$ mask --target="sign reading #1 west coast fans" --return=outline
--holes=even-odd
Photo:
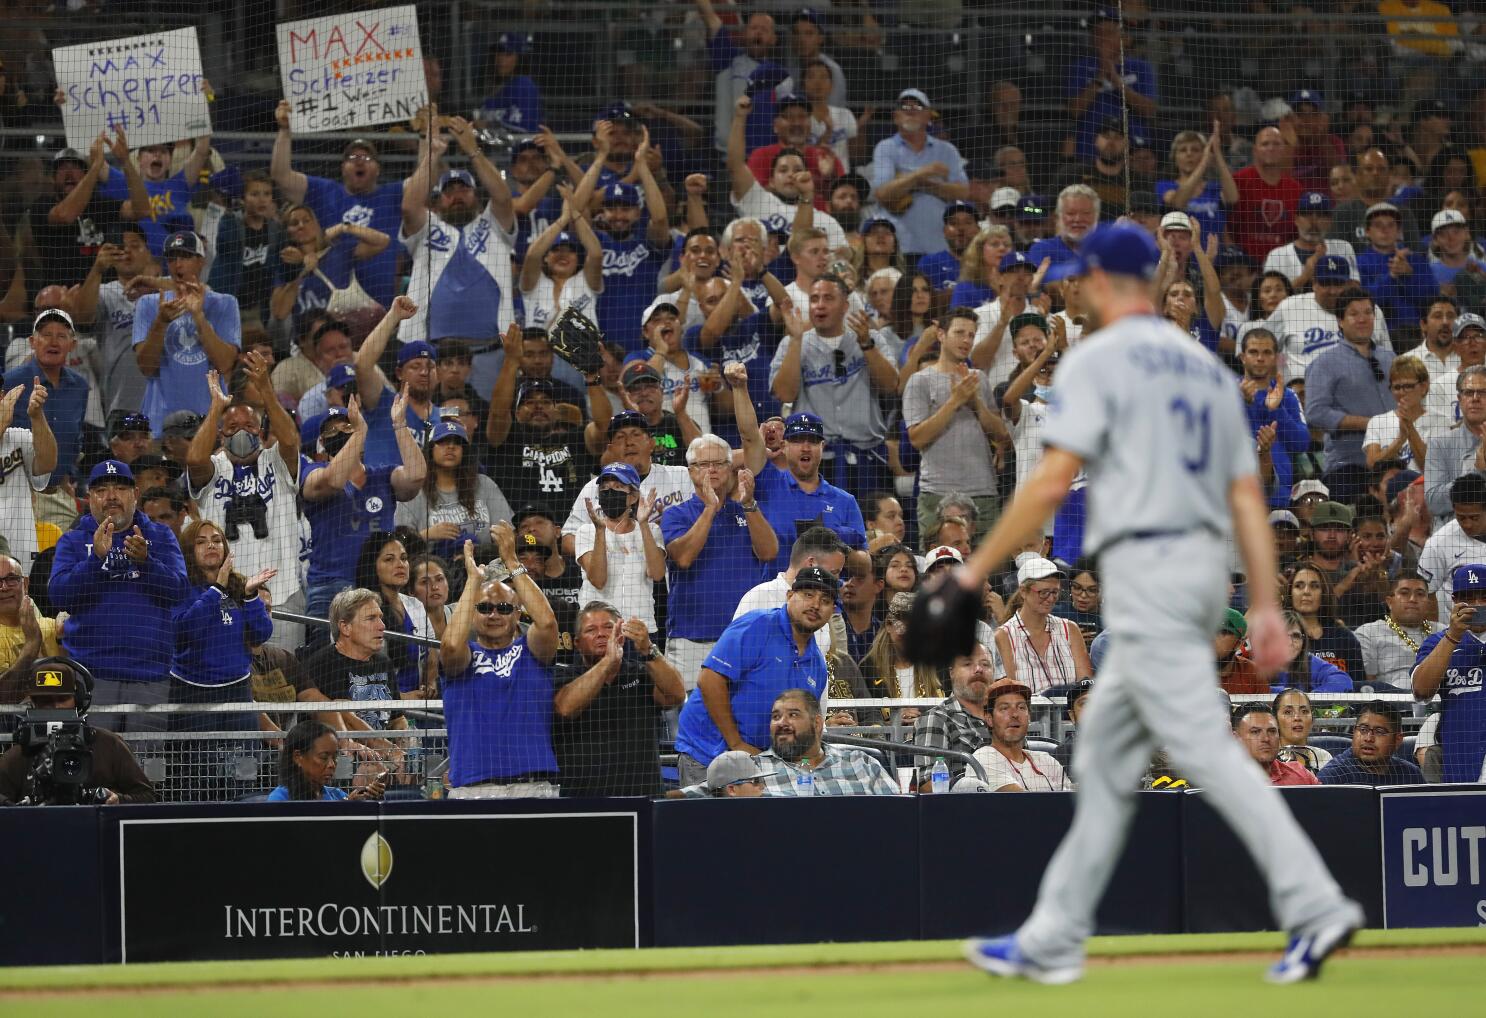
[[[415,7],[410,5],[336,16],[315,18],[276,25],[283,94],[290,103],[290,129],[296,134],[356,130],[366,126],[407,121],[428,101]]]
[[[188,28],[57,48],[52,51],[55,71],[62,98],[62,112],[68,146],[85,153],[100,133],[123,127],[132,147],[169,143],[210,133],[211,127],[196,29]]]

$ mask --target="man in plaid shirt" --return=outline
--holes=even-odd
[[[944,702],[921,715],[915,723],[912,742],[926,749],[941,749],[969,753],[992,742],[988,697],[990,685],[995,675],[995,664],[990,653],[983,644],[975,643],[970,654],[956,658],[948,669],[952,693]],[[952,785],[963,776],[966,764],[946,758]],[[916,777],[921,793],[930,791],[929,765],[921,766]]]
[[[902,794],[898,784],[881,763],[865,751],[852,748],[823,745],[821,739],[824,727],[819,701],[808,689],[796,688],[782,692],[772,704],[770,723],[771,747],[753,757],[762,772],[763,794],[769,797],[844,795],[889,795]],[[683,798],[705,797],[711,795],[706,784],[696,784],[680,790]]]

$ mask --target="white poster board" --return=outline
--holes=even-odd
[[[428,101],[415,6],[409,5],[346,15],[317,18],[277,24],[277,34],[283,95],[291,103],[290,128],[295,133],[354,131],[366,126],[407,121]]]
[[[210,114],[203,86],[203,72],[195,27],[58,48],[52,52],[56,76],[63,95],[62,113],[68,145],[85,154],[101,132],[124,127],[131,148],[197,137],[211,132]]]

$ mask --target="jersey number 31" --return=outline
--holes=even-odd
[[[1169,407],[1171,414],[1180,419],[1182,430],[1182,463],[1186,470],[1194,474],[1203,473],[1207,468],[1210,456],[1211,440],[1210,408],[1206,403],[1195,409],[1183,396],[1172,400]]]

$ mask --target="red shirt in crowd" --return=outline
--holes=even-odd
[[[1313,785],[1320,785],[1319,778],[1302,764],[1275,759],[1268,767],[1268,774],[1271,785],[1278,786]]]
[[[802,150],[805,162],[814,182],[814,206],[821,211],[827,211],[830,194],[829,182],[842,175],[841,163],[830,148],[810,145]],[[761,187],[768,188],[771,178],[773,161],[778,152],[786,147],[778,142],[754,150],[748,157],[747,164]]]
[[[1230,218],[1230,225],[1235,242],[1258,264],[1262,264],[1269,251],[1293,240],[1296,236],[1293,212],[1301,193],[1300,182],[1286,174],[1274,185],[1267,184],[1254,167],[1248,167],[1234,174],[1240,197]]]

